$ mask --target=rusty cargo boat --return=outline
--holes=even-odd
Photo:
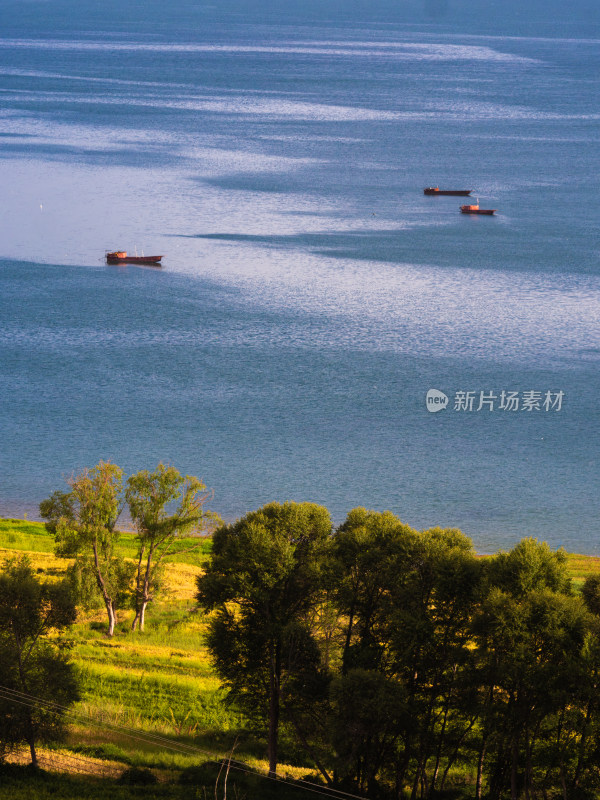
[[[436,195],[443,196],[469,196],[473,190],[440,190],[439,187],[428,187],[423,190],[425,195],[436,196]]]
[[[159,266],[163,255],[143,256],[145,255],[139,256],[138,255],[132,256],[128,255],[126,251],[107,251],[105,255],[108,264],[125,264],[129,263],[136,264],[142,264]]]

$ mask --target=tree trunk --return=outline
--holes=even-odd
[[[348,671],[348,655],[351,642],[352,632],[354,613],[354,600],[351,606],[349,617],[348,626],[344,647],[342,659],[342,675],[346,675]]]
[[[137,607],[133,621],[132,620],[131,630],[134,631],[139,628],[142,633],[144,629],[145,617],[145,613],[149,600],[146,600],[141,602]]]
[[[411,796],[411,800],[416,800],[420,786],[421,789],[421,797],[423,797],[423,790],[425,770],[427,758],[423,754],[423,746],[420,749],[420,754],[415,774]]]
[[[462,733],[451,755],[446,758],[446,765],[443,772],[441,782],[439,786],[439,791],[444,791],[445,783],[451,768],[458,757],[462,744],[468,733],[471,730],[475,723],[477,718],[475,716]]]
[[[533,747],[533,741],[529,733],[529,724],[527,723],[525,727],[524,738],[525,739],[524,746],[526,758],[524,787],[526,800],[531,800],[531,795],[530,791],[533,780],[532,773],[532,766],[531,755]]]
[[[151,563],[152,565],[153,551],[153,547],[151,546],[148,551],[145,574],[144,573],[142,595],[139,601],[140,603],[139,613],[140,621],[140,631],[144,631],[145,615],[147,606],[150,601]]]
[[[93,546],[94,560],[95,564],[97,585],[102,595],[107,610],[109,625],[108,635],[112,637],[113,635],[116,622],[116,614],[113,601],[109,594],[101,571],[98,554],[97,543],[94,539]]]
[[[109,599],[106,605],[109,619],[109,625],[108,634],[111,638],[114,634],[114,631],[116,623],[116,613],[113,604],[112,600]]]
[[[480,750],[477,768],[476,787],[476,795],[475,793],[476,800],[481,800],[482,788],[482,784],[483,768],[485,757],[487,745],[487,736],[485,736],[483,740],[481,749]]]
[[[449,699],[447,698],[444,709],[444,716],[439,738],[435,764],[430,786],[429,788],[428,797],[432,796],[434,792],[437,779],[439,772],[443,747],[449,707]]]
[[[397,800],[399,800],[403,794],[406,775],[410,761],[411,753],[411,739],[409,734],[404,739],[404,756],[402,760],[397,762],[396,769],[395,784],[396,786]]]
[[[38,768],[37,752],[36,754],[34,728],[30,710],[28,710],[26,717],[26,740],[29,744],[31,757],[31,763],[34,768]],[[18,657],[18,670],[21,687],[21,691],[28,694],[28,685],[25,677],[24,664],[22,656],[22,643],[17,630],[13,625],[13,631]]]
[[[562,791],[564,800],[568,800],[568,793],[566,780],[565,776],[564,765],[561,761],[560,770],[560,778]]]
[[[132,623],[131,630],[135,631],[138,626],[140,615],[140,586],[142,570],[142,563],[145,550],[145,545],[142,544],[140,548],[135,580],[135,592],[134,596],[135,602],[135,615]]]
[[[297,734],[299,739],[310,758],[312,759],[325,780],[328,786],[332,786],[332,780],[322,763],[309,743],[297,720],[289,708],[288,707],[287,712]]]
[[[395,794],[394,796],[395,800],[400,800],[403,794],[403,773],[399,764],[397,763],[395,773]]]
[[[150,594],[150,588],[152,568],[152,561],[154,549],[151,545],[148,550],[143,577],[142,574],[142,562],[146,547],[142,546],[138,562],[136,580],[135,603],[135,616],[132,625],[132,632],[138,627],[140,631],[144,631],[145,617],[146,609],[151,599]]]
[[[144,630],[145,617],[145,613],[149,600],[144,600],[142,603],[139,616],[139,624],[140,632]]]
[[[577,789],[578,788],[583,765],[589,725],[592,709],[592,700],[590,699],[587,704],[585,717],[582,731],[578,747],[578,751],[577,762],[572,782],[572,788]]]
[[[279,723],[280,689],[281,662],[280,657],[280,644],[278,642],[271,646],[270,692],[268,743],[269,775],[270,778],[277,778],[276,774],[278,757],[278,729]]]
[[[511,776],[510,780],[511,784],[511,800],[518,800],[518,747],[516,739],[514,739],[511,748]]]
[[[482,789],[483,769],[490,733],[487,721],[483,724],[482,741],[482,745],[480,750],[477,769],[476,788],[476,800],[481,800]],[[489,693],[485,707],[487,718],[491,714],[491,710],[493,706],[494,696],[494,683],[489,688]]]
[[[38,762],[36,749],[35,744],[35,739],[33,735],[33,731],[31,730],[30,735],[28,742],[30,750],[31,758],[31,765],[37,769],[39,765]],[[31,729],[31,727],[31,720],[29,723]]]

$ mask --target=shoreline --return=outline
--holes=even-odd
[[[34,525],[43,528],[45,524],[43,520],[30,518],[27,514],[25,517],[5,516],[5,512],[0,512],[0,551],[8,549],[2,543],[2,537],[3,529],[6,524],[23,525]],[[583,570],[587,573],[593,573],[600,572],[600,555],[595,554],[570,551],[563,547],[564,550],[570,562],[578,559],[582,559],[587,562],[589,567],[595,566],[594,568]],[[507,550],[499,548],[493,552],[481,552],[475,549],[475,554],[477,558],[483,558],[492,557],[501,552],[508,552],[511,548]],[[135,529],[133,526],[119,525],[119,532],[125,534],[135,534]],[[40,535],[47,535],[45,529],[40,531]],[[554,552],[560,549],[560,547],[550,547]],[[530,538],[524,535],[521,539]],[[208,539],[210,534],[205,534]]]

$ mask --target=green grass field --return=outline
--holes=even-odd
[[[0,549],[44,553],[54,553],[54,539],[46,530],[43,523],[25,520],[7,519],[0,519]],[[188,537],[181,540],[181,547],[186,548],[195,547],[194,551],[177,556],[172,556],[167,559],[167,563],[182,563],[199,566],[207,561],[211,548],[211,538]],[[121,532],[118,544],[119,554],[127,558],[134,558],[136,554],[135,534],[131,532]]]

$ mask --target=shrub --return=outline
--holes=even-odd
[[[217,761],[208,761],[199,765],[195,765],[185,768],[180,775],[178,781],[181,785],[190,786],[210,786],[214,785],[221,769],[221,762]]]
[[[126,785],[149,785],[158,783],[158,779],[154,773],[144,768],[132,767],[125,770],[118,779],[118,783]]]

